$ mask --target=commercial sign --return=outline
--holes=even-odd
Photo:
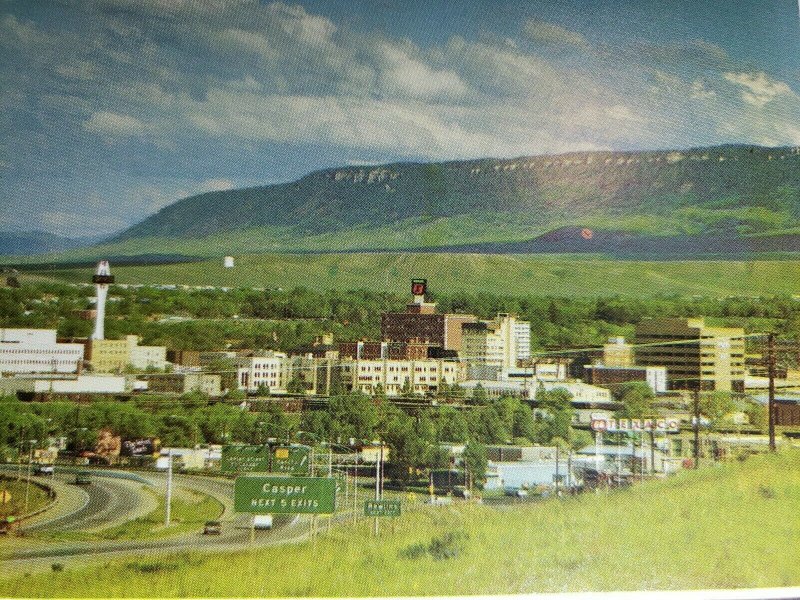
[[[236,512],[263,514],[331,514],[335,511],[336,501],[336,479],[319,477],[243,476],[236,478],[234,492],[234,508]]]
[[[427,284],[427,279],[412,279],[412,285],[411,287],[412,295],[417,296],[424,296],[426,292]]]
[[[619,419],[600,417],[593,417],[591,421],[591,427],[593,431],[600,432],[640,432],[644,431],[663,432],[677,432],[681,429],[679,420],[674,418],[664,419]]]
[[[273,449],[271,470],[272,472],[296,475],[306,474],[310,474],[310,456],[311,448],[303,445],[293,445],[291,446],[278,446]]]
[[[221,470],[227,472],[268,472],[270,464],[270,451],[268,446],[264,445],[238,445],[236,446],[224,446],[222,450],[220,466]]]
[[[364,504],[364,514],[368,517],[396,517],[401,515],[401,500],[366,500]]]

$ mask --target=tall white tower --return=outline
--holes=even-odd
[[[96,314],[94,331],[91,338],[95,340],[104,340],[104,331],[105,309],[109,284],[114,284],[114,276],[111,275],[109,263],[107,260],[103,260],[98,263],[97,268],[92,280],[96,288]]]

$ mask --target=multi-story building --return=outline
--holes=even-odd
[[[139,346],[140,337],[133,335],[129,335],[120,340],[98,339],[89,339],[86,343],[86,356],[94,372],[120,372],[129,367],[139,370],[154,369],[163,370],[166,365],[166,346]]]
[[[634,365],[634,354],[633,347],[629,344],[627,344],[624,337],[612,337],[608,341],[603,347],[602,365],[609,367],[629,367]]]
[[[407,305],[406,311],[401,313],[384,313],[381,317],[381,338],[385,341],[413,343],[422,343],[427,345],[440,347],[446,350],[461,351],[462,345],[462,324],[477,322],[476,316],[461,314],[441,314],[436,312],[436,303],[424,303],[421,299]]]
[[[214,374],[195,372],[187,372],[185,373],[171,373],[144,375],[140,378],[148,383],[148,391],[154,392],[184,394],[189,392],[198,391],[215,398],[222,394],[222,377],[218,374]]]
[[[291,378],[290,372],[291,360],[285,353],[272,351],[268,351],[260,355],[240,359],[240,364],[237,370],[238,388],[249,391],[257,391],[259,387],[266,386],[271,393],[286,393],[288,384]]]
[[[441,382],[452,385],[464,380],[464,368],[459,362],[433,359],[417,360],[387,360],[364,360],[344,361],[339,365],[345,385],[348,390],[355,390],[370,394],[374,393],[381,387],[387,396],[397,396],[405,391],[416,394],[434,393],[439,390]]]
[[[388,359],[397,360],[419,360],[428,358],[428,345],[417,341],[401,342],[371,341],[359,341],[355,342],[343,342],[338,344],[339,356],[343,358],[374,360]]]
[[[55,330],[35,329],[5,329],[0,329],[0,373],[15,374],[56,373],[76,373],[80,372],[84,358],[84,345],[77,343],[58,343]]]
[[[530,359],[531,355],[531,334],[530,323],[525,321],[515,321],[513,328],[513,337],[516,350],[516,357],[518,361],[526,361]]]
[[[627,366],[585,365],[585,379],[587,383],[614,390],[623,383],[639,381],[644,382],[656,393],[664,393],[667,389],[667,369],[662,366]]]
[[[707,327],[703,318],[662,318],[658,319],[646,319],[636,325],[635,352],[637,364],[648,366],[664,366],[667,370],[667,384],[670,389],[691,389],[733,391],[744,391],[745,359],[744,329],[737,328]]]
[[[471,377],[495,379],[499,371],[516,369],[520,358],[518,352],[520,348],[530,357],[530,323],[517,321],[515,317],[501,312],[494,320],[463,324],[462,332],[462,358],[471,368]],[[496,371],[493,376],[492,369]]]

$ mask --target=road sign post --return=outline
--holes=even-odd
[[[336,482],[334,478],[314,477],[252,476],[240,476],[235,480],[234,495],[234,508],[236,512],[263,514],[331,514],[335,512],[336,502]]]
[[[368,517],[398,517],[401,513],[401,500],[366,500],[364,503],[364,514]]]
[[[283,473],[291,475],[311,475],[311,447],[302,445],[293,445],[291,446],[278,446],[273,448],[272,455],[271,466],[270,471],[277,473]]]
[[[223,447],[220,464],[221,470],[225,472],[236,472],[240,473],[255,472],[267,472],[270,468],[270,448],[266,445],[230,445]]]

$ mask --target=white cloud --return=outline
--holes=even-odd
[[[571,46],[585,50],[589,49],[590,45],[587,39],[580,33],[546,21],[535,19],[528,19],[524,25],[523,30],[527,37],[534,42],[545,45],[562,46]]]
[[[391,96],[405,96],[424,99],[432,99],[445,97],[456,98],[464,95],[467,91],[467,87],[458,74],[451,70],[443,69],[434,69],[418,59],[412,57],[402,49],[387,43],[382,43],[379,47],[379,51],[382,61],[386,66],[382,71],[380,77],[380,86],[385,93]]]
[[[149,127],[137,118],[127,115],[106,111],[100,111],[92,114],[89,119],[83,123],[83,127],[88,131],[109,136],[121,136],[123,137],[136,135],[144,133]]]
[[[741,97],[747,103],[758,107],[762,107],[780,96],[793,96],[794,93],[789,85],[785,82],[773,79],[763,72],[753,73],[741,72],[743,73],[725,72],[724,79],[745,88],[742,92]]]
[[[716,97],[716,92],[712,90],[707,89],[704,82],[698,79],[692,82],[691,87],[691,92],[690,94],[693,99],[698,99],[703,100],[710,99]]]

